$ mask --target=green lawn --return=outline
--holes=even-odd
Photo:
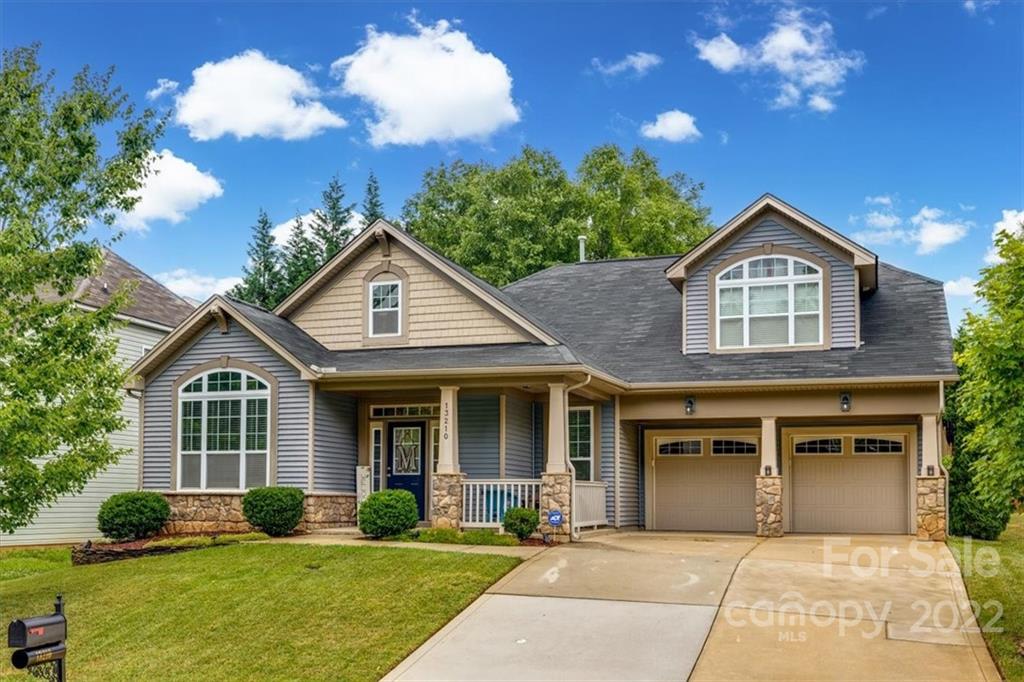
[[[17,616],[49,612],[55,592],[63,591],[69,621],[68,676],[78,680],[201,679],[378,679],[520,561],[510,557],[389,548],[262,544],[232,546],[90,566],[60,568],[0,583],[0,623]],[[15,674],[6,660],[0,664],[0,676]]]
[[[55,548],[7,549],[0,550],[0,583],[14,579],[62,568],[70,567],[70,547]]]
[[[998,552],[1000,559],[998,574],[987,578],[976,574],[963,576],[971,599],[983,605],[992,600],[1001,604],[1004,610],[1002,618],[998,625],[1005,630],[1001,633],[990,632],[984,635],[1006,680],[1024,680],[1024,656],[1019,652],[1024,645],[1024,514],[1014,514],[1008,527],[997,542],[971,541],[973,554],[983,547],[992,547]],[[952,538],[947,542],[963,566],[964,539]],[[995,612],[990,605],[981,611],[980,625],[984,625]]]

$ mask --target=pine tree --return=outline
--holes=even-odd
[[[376,220],[385,218],[383,202],[381,201],[379,180],[371,169],[368,178],[362,207],[363,221],[363,225],[364,229]]]
[[[297,215],[290,235],[284,247],[283,264],[285,287],[288,292],[293,291],[309,277],[320,265],[318,246],[307,233],[301,215]]]
[[[257,220],[252,229],[252,236],[247,252],[249,259],[248,265],[243,268],[243,281],[229,292],[232,296],[267,309],[273,309],[286,293],[280,253],[276,248],[272,231],[273,226],[266,212],[261,209]]]
[[[311,224],[313,237],[320,251],[320,263],[324,263],[336,254],[354,235],[350,222],[355,204],[345,204],[345,194],[344,185],[335,175],[321,194],[322,208],[314,209]]]

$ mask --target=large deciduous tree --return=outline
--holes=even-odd
[[[597,147],[584,158],[574,180],[552,153],[527,147],[502,166],[457,161],[426,171],[422,189],[408,200],[403,210],[404,227],[424,242],[499,287],[552,265],[577,260],[577,236],[585,234],[590,259],[683,253],[709,233],[708,210],[700,205],[701,186],[690,182],[681,174],[662,176],[655,159],[638,148],[627,158],[616,146]]]
[[[256,223],[252,226],[252,236],[247,250],[248,262],[243,268],[243,280],[228,293],[242,300],[270,310],[278,304],[289,291],[286,285],[281,260],[282,256],[276,245],[272,232],[273,224],[265,211],[260,209]]]
[[[81,492],[86,482],[127,452],[112,445],[107,436],[126,425],[120,414],[127,372],[116,359],[118,312],[131,293],[119,290],[107,305],[95,310],[76,306],[73,293],[78,283],[97,272],[103,257],[101,243],[85,238],[89,227],[113,226],[118,216],[133,209],[153,158],[151,151],[163,125],[150,110],[137,112],[120,89],[112,84],[112,70],[100,74],[84,68],[61,93],[53,86],[53,73],[43,73],[38,64],[38,46],[5,50],[0,67],[0,388],[0,532],[10,532],[32,521],[39,509],[65,495]]]
[[[1005,504],[1024,495],[1024,230],[1014,235],[1003,231],[995,238],[999,262],[984,269],[977,287],[977,294],[985,309],[978,313],[967,312],[959,341],[960,349],[956,355],[963,382],[957,390],[958,408],[972,428],[965,443],[981,455],[974,466],[978,490],[990,503]]]

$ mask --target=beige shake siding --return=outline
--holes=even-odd
[[[482,344],[515,343],[529,341],[520,334],[409,253],[396,243],[392,243],[390,260],[407,274],[408,312],[408,345],[413,347]],[[374,248],[347,269],[291,317],[292,321],[330,350],[347,350],[363,348],[366,307],[365,277],[370,270],[382,264],[384,259],[380,251]]]

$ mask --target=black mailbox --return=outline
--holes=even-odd
[[[8,647],[15,648],[33,648],[61,642],[66,638],[67,629],[65,616],[61,614],[48,615],[15,620],[10,623],[8,630]]]
[[[20,649],[14,652],[11,658],[12,666],[16,669],[24,669],[48,663],[61,661],[65,658],[66,652],[66,645],[63,641],[53,644],[30,649]]]

